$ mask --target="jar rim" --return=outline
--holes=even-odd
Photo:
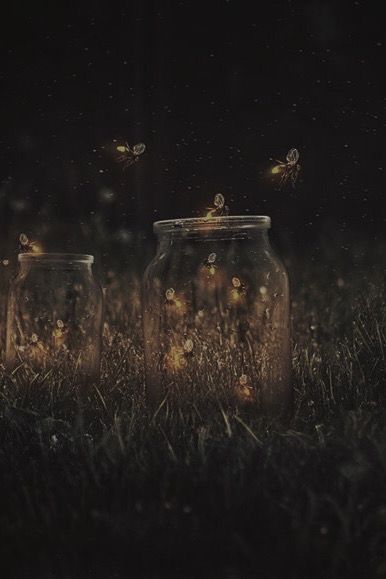
[[[94,256],[87,254],[59,253],[41,253],[27,252],[18,254],[18,262],[60,262],[79,263],[83,263],[90,264],[94,263]]]
[[[231,229],[257,229],[268,229],[271,225],[271,220],[269,216],[263,215],[230,215],[232,216],[206,217],[202,217],[175,219],[158,221],[154,222],[152,230],[156,233],[161,233],[203,231],[207,231]]]

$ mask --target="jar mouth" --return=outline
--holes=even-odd
[[[153,229],[155,233],[170,233],[204,231],[210,231],[256,229],[268,229],[271,225],[271,220],[269,216],[261,215],[255,215],[247,216],[244,215],[240,216],[228,216],[188,218],[158,221],[153,224]]]
[[[39,262],[50,263],[54,262],[67,263],[79,263],[90,264],[94,263],[94,255],[82,254],[58,253],[39,253],[27,252],[25,253],[20,253],[18,256],[18,261],[23,263],[30,262]]]

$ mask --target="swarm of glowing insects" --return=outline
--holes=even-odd
[[[213,203],[215,207],[209,207],[207,211],[206,218],[210,218],[215,217],[227,215],[229,214],[229,207],[225,203],[225,196],[220,193],[215,195]]]
[[[117,160],[123,164],[123,169],[127,168],[138,162],[140,156],[144,153],[146,149],[146,145],[143,143],[138,143],[132,146],[130,146],[127,142],[123,145],[119,145],[115,148],[120,154]]]
[[[280,175],[279,184],[280,188],[284,188],[289,181],[291,182],[293,188],[295,187],[299,174],[301,167],[298,162],[299,158],[299,151],[295,148],[291,148],[288,152],[286,156],[286,161],[276,160],[277,164],[272,168],[271,173],[274,175]]]

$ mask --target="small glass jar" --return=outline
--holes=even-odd
[[[33,376],[49,373],[50,378],[54,376],[57,384],[82,384],[98,379],[100,367],[103,298],[101,286],[95,279],[92,272],[93,256],[77,254],[33,253],[23,253],[18,256],[19,264],[19,273],[11,284],[8,302],[6,360],[8,370],[17,376],[21,375],[29,379]]]
[[[224,217],[183,219],[155,222],[154,230],[158,237],[158,252],[145,272],[143,286],[143,315],[145,346],[146,388],[148,399],[156,405],[161,404],[165,398],[173,404],[200,404],[207,409],[211,404],[253,409],[264,415],[285,415],[291,410],[293,393],[290,378],[290,327],[288,278],[284,265],[272,250],[268,236],[270,218],[266,216],[228,216]]]

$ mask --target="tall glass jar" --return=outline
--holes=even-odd
[[[16,376],[25,378],[25,382],[31,382],[31,378],[38,383],[37,376],[46,376],[45,382],[55,383],[57,389],[68,390],[74,385],[83,387],[99,378],[102,329],[102,290],[100,285],[95,279],[92,272],[93,256],[77,254],[35,253],[24,253],[19,255],[19,273],[11,284],[8,302],[6,360],[8,370]]]
[[[290,378],[290,333],[288,277],[284,265],[271,248],[268,236],[270,218],[266,216],[229,216],[225,217],[183,219],[155,222],[154,230],[158,237],[158,252],[145,272],[143,286],[143,315],[145,346],[146,386],[148,399],[157,406],[166,399],[172,404],[200,404],[207,409],[212,403],[256,410],[263,415],[283,415],[291,409],[292,389]]]

